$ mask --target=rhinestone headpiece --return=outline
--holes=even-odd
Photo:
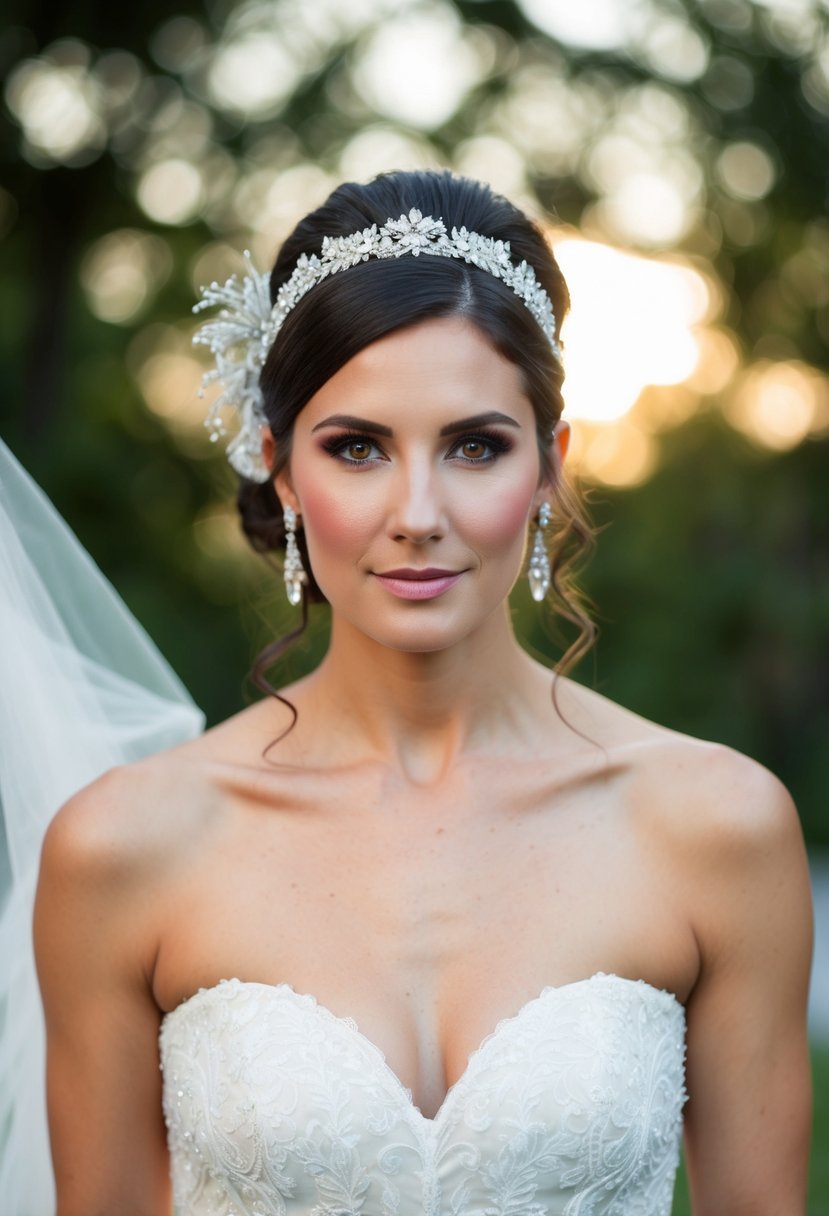
[[[194,343],[208,346],[216,365],[203,376],[203,389],[218,381],[223,390],[210,407],[205,422],[214,443],[227,434],[222,411],[235,410],[238,414],[238,430],[226,448],[229,462],[243,477],[262,483],[271,475],[261,456],[261,426],[266,423],[259,377],[270,348],[289,313],[311,289],[326,278],[372,258],[383,259],[425,255],[451,257],[475,265],[501,280],[520,298],[544,332],[557,359],[562,355],[555,334],[556,322],[550,297],[539,283],[532,267],[525,261],[511,262],[509,242],[497,240],[454,226],[448,235],[443,219],[426,216],[413,207],[408,214],[345,236],[324,237],[320,256],[302,254],[289,278],[278,290],[276,302],[271,306],[268,274],[257,271],[246,251],[247,269],[240,282],[234,274],[223,286],[215,282],[201,289],[202,299],[194,306],[194,313],[219,305],[219,315],[202,325],[193,338]]]

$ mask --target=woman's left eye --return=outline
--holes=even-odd
[[[451,451],[469,463],[488,463],[509,450],[510,444],[496,435],[469,435],[461,439]]]
[[[375,445],[364,439],[353,439],[344,444],[340,451],[349,459],[357,463],[361,463],[367,460],[372,456]]]

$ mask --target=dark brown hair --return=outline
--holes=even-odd
[[[367,261],[326,279],[311,289],[288,315],[268,355],[261,377],[265,413],[276,443],[276,474],[289,463],[294,421],[308,400],[354,355],[388,333],[434,317],[462,316],[474,323],[500,353],[519,368],[534,412],[543,474],[552,477],[555,487],[550,558],[552,570],[551,606],[557,615],[574,624],[579,632],[556,665],[556,672],[565,673],[591,648],[596,632],[573,583],[573,564],[592,544],[592,531],[576,496],[560,472],[549,468],[549,442],[562,410],[563,369],[535,318],[510,288],[486,271],[449,257],[409,257]],[[443,172],[398,172],[383,174],[367,184],[344,183],[319,208],[303,218],[281,247],[270,278],[271,299],[290,275],[300,254],[319,254],[324,236],[348,235],[415,209],[443,220],[448,230],[462,227],[509,244],[513,262],[528,261],[551,300],[556,318],[556,338],[569,306],[568,288],[545,238],[523,212],[482,183]],[[272,483],[242,482],[238,498],[244,531],[255,549],[263,553],[285,547],[283,511]],[[265,648],[254,663],[250,679],[261,691],[276,693],[265,673],[304,629],[308,603],[325,600],[310,571],[302,528],[296,536],[308,576],[300,628]]]

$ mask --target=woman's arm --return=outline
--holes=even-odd
[[[134,770],[114,770],[74,797],[55,817],[44,844],[35,914],[35,948],[46,1019],[48,1110],[60,1216],[159,1216],[170,1211],[167,1152],[162,1110],[158,1047],[159,1012],[152,997],[150,980],[154,956],[152,926],[154,899],[152,854],[136,806]]]
[[[699,830],[690,853],[692,916],[701,954],[701,972],[688,1006],[686,1151],[694,1216],[804,1216],[811,1116],[811,1089],[806,1012],[812,940],[812,912],[808,869],[798,817],[788,793],[767,770],[726,749],[714,749],[706,779],[706,805],[697,805]]]

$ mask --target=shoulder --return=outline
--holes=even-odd
[[[185,845],[198,838],[199,831],[216,811],[216,794],[200,766],[175,752],[162,754],[111,769],[72,796],[56,813],[45,835],[41,860],[41,878],[64,876],[120,883],[171,866]]]
[[[667,731],[642,745],[634,780],[641,803],[679,847],[710,862],[713,854],[724,862],[737,857],[744,863],[748,857],[786,845],[800,845],[802,840],[798,814],[790,794],[781,781],[763,765],[726,745],[692,738]]]
[[[802,833],[796,806],[784,784],[764,766],[729,746],[688,736],[649,721],[596,693],[567,681],[561,706],[576,728],[592,742],[583,746],[594,753],[593,763],[619,776],[620,804],[647,851],[677,890],[688,889],[690,901],[698,905],[704,892],[711,896],[753,886],[760,892],[782,882],[802,888],[809,882]]]
[[[770,958],[788,958],[793,992],[802,993],[808,975],[812,938],[811,882],[801,826],[795,803],[783,783],[763,765],[726,745],[693,738],[656,727],[643,732],[639,740],[620,746],[629,763],[628,806],[646,857],[657,868],[666,891],[692,931],[699,950],[700,978],[722,970],[767,973]]]
[[[801,835],[795,806],[783,783],[760,763],[726,745],[696,738],[661,726],[621,706],[600,694],[570,681],[560,681],[563,716],[585,737],[586,745],[614,769],[625,773],[630,805],[648,819],[652,828],[660,827],[685,846],[744,847],[750,843],[772,846],[782,838]]]
[[[137,980],[143,991],[147,976],[152,975],[163,930],[177,904],[176,892],[205,839],[210,837],[209,824],[220,812],[199,767],[164,754],[112,769],[76,793],[56,812],[43,841],[34,913],[34,943],[41,985],[65,1000],[72,985],[60,979],[67,968],[89,986],[125,983],[131,991]]]
[[[268,717],[259,702],[192,739],[138,761],[114,767],[73,795],[54,815],[44,839],[41,870],[58,867],[101,877],[123,878],[149,871],[158,875],[171,870],[202,847],[209,847],[213,827],[218,827],[226,816],[233,791],[255,784],[262,767],[250,762],[262,753],[275,736]]]
[[[787,956],[796,983],[791,990],[800,992],[808,974],[812,935],[811,889],[807,857],[798,813],[788,790],[765,766],[726,746],[679,736],[653,742],[638,778],[637,813],[645,827],[644,837],[696,939],[703,975],[710,974],[712,966],[734,968],[737,959],[744,970],[768,971],[770,958]]]

